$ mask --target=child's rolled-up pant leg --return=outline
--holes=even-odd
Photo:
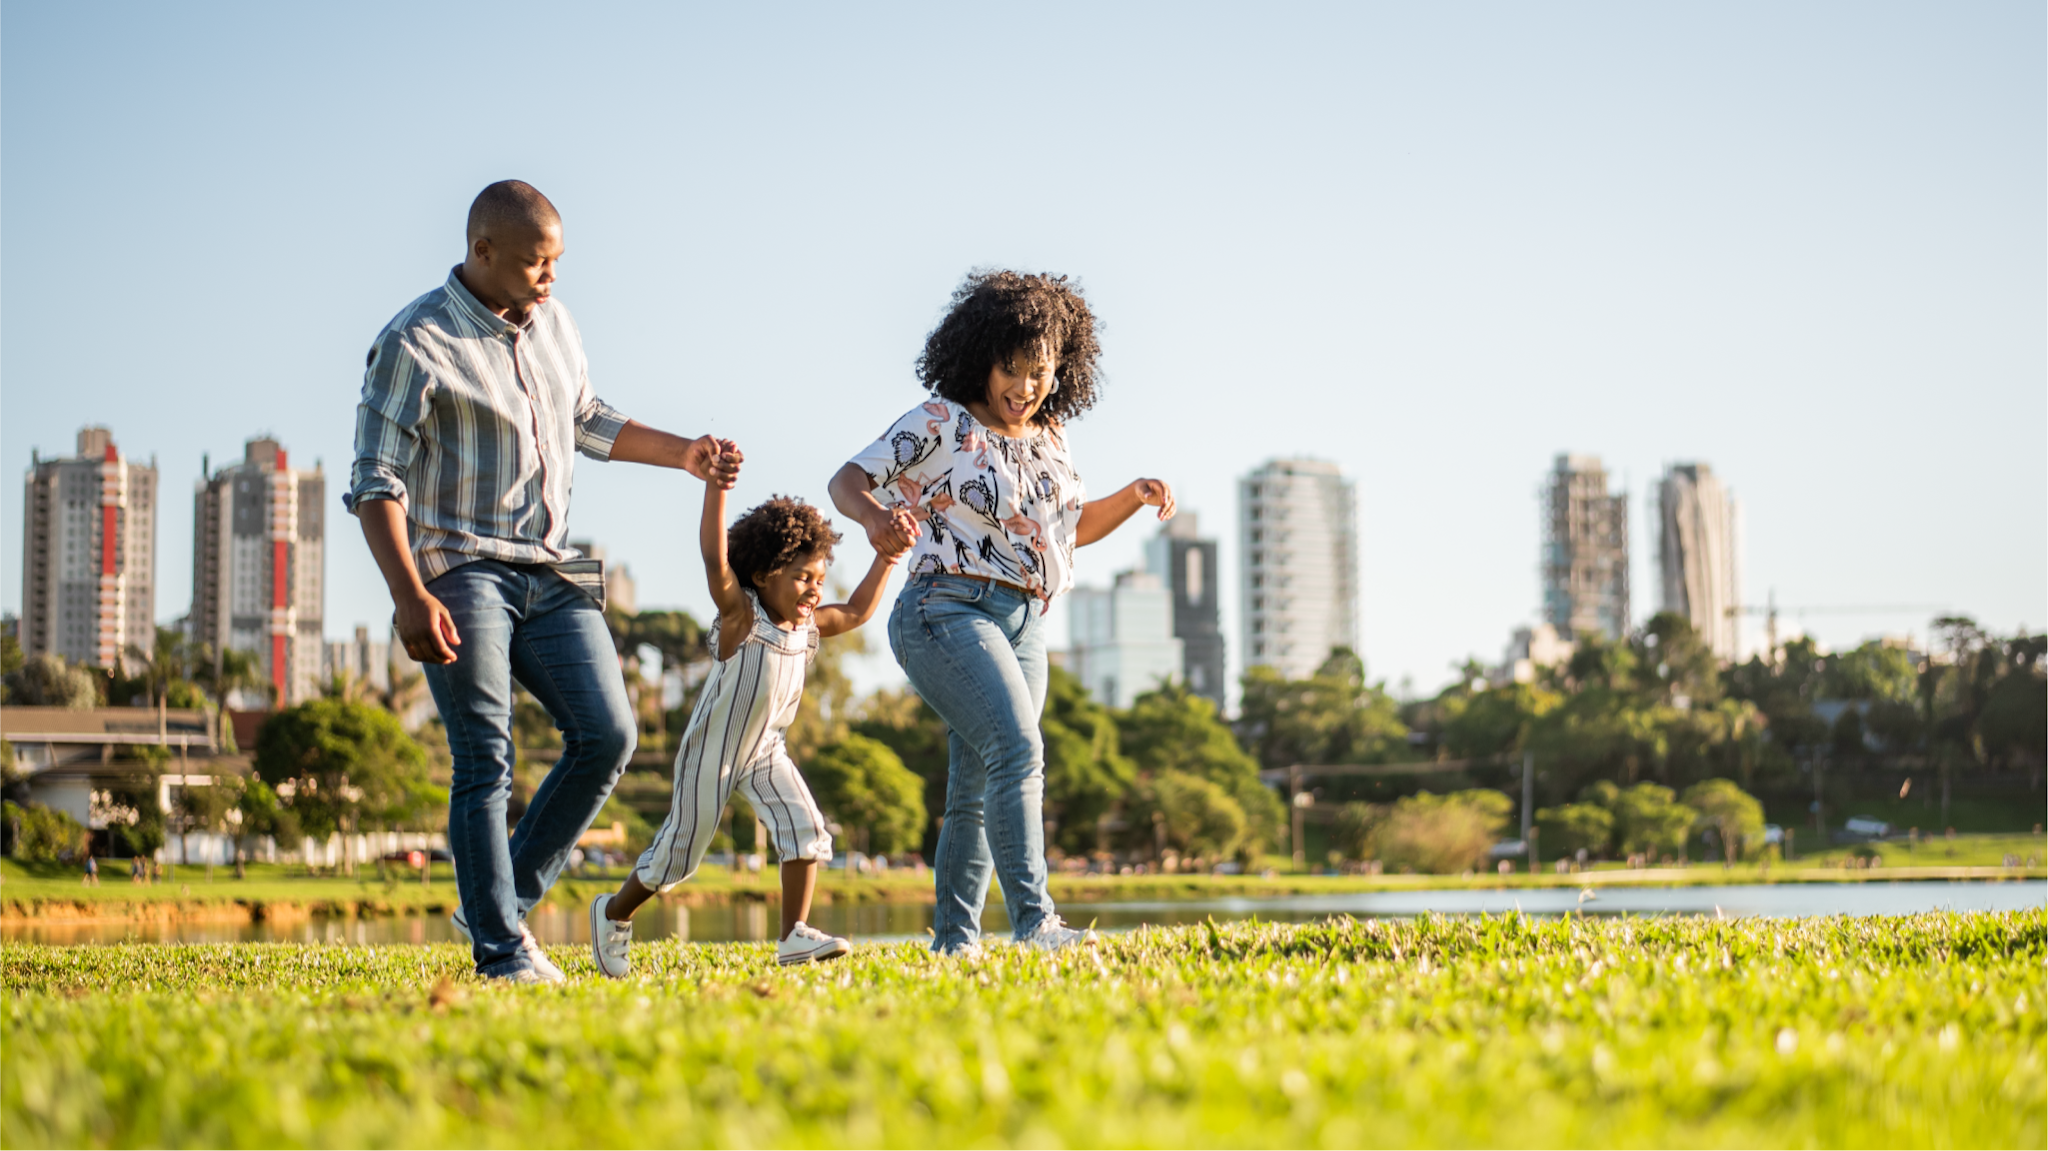
[[[670,810],[656,836],[634,867],[641,884],[651,890],[666,891],[694,875],[718,830],[719,820],[729,799],[737,773],[731,765],[700,757],[688,742],[679,754],[674,772]]]
[[[781,862],[802,860],[829,862],[833,855],[832,837],[825,818],[783,744],[778,740],[772,749],[741,772],[737,785],[768,829],[769,836]]]

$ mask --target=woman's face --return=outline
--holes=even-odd
[[[1021,427],[1029,424],[1056,386],[1054,358],[1042,349],[1025,349],[999,360],[991,367],[986,404],[997,425],[1005,427]]]

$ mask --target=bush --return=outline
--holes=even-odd
[[[1721,841],[1723,862],[1732,862],[1763,846],[1763,815],[1761,805],[1732,781],[1725,779],[1710,779],[1690,787],[1685,794],[1685,804],[1698,813],[1698,826],[1713,829]]]
[[[1187,772],[1167,771],[1140,784],[1128,814],[1134,836],[1147,836],[1156,825],[1164,828],[1166,843],[1182,853],[1211,859],[1234,854],[1246,840],[1249,822],[1241,805],[1218,784]]]
[[[1369,852],[1389,867],[1407,867],[1423,873],[1452,874],[1477,868],[1485,859],[1496,838],[1496,819],[1488,805],[1469,791],[1440,797],[1426,791],[1397,801],[1373,827],[1369,837]]]
[[[1620,852],[1625,855],[1641,854],[1653,857],[1683,855],[1686,836],[1698,815],[1693,809],[1676,801],[1675,794],[1670,788],[1648,782],[1640,782],[1623,791],[1618,791],[1612,803]]]
[[[1347,859],[1363,860],[1369,852],[1373,832],[1384,817],[1386,810],[1384,806],[1358,802],[1348,802],[1338,808],[1330,826],[1330,840],[1334,848]]]
[[[853,832],[866,831],[865,850],[882,855],[914,850],[921,842],[926,818],[923,780],[908,769],[894,751],[880,741],[857,734],[852,734],[826,745],[810,758],[804,773],[821,808],[843,826],[846,846],[861,847]]]
[[[39,804],[18,805],[10,801],[4,803],[4,818],[13,836],[12,854],[15,859],[32,862],[54,862],[82,858],[89,845],[89,832],[67,812],[49,809]]]
[[[1607,808],[1594,803],[1576,803],[1537,810],[1535,815],[1540,853],[1550,857],[1572,856],[1582,849],[1593,855],[1605,855],[1613,835],[1615,817]]]
[[[71,666],[60,656],[46,652],[29,659],[21,666],[6,676],[7,702],[20,705],[58,707],[74,710],[89,710],[99,705],[99,677],[84,668]]]

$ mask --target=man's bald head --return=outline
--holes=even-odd
[[[504,238],[561,227],[561,217],[550,201],[533,185],[517,180],[502,180],[489,185],[478,194],[469,210],[466,233],[470,244],[482,238]]]

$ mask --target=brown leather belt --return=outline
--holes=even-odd
[[[932,574],[922,578],[935,578],[942,576],[966,579],[1011,589],[1029,598],[1034,598],[1035,594],[1029,589],[1012,582],[981,575],[955,572],[930,573]]]

